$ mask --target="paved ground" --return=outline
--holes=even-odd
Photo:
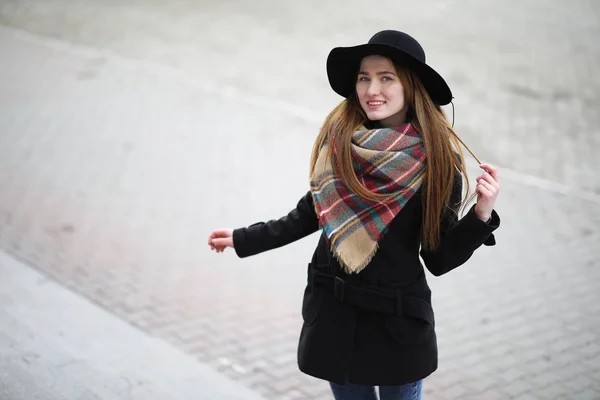
[[[307,261],[318,236],[263,255],[240,261],[232,252],[219,256],[206,250],[206,235],[215,227],[244,225],[286,214],[306,189],[309,151],[321,121],[337,99],[327,90],[323,62],[330,47],[362,41],[381,26],[400,26],[424,41],[431,61],[447,74],[456,97],[456,128],[482,158],[503,167],[502,196],[497,207],[503,219],[497,247],[483,249],[464,267],[444,277],[432,279],[441,353],[440,368],[426,383],[427,399],[600,399],[600,231],[600,181],[594,173],[594,157],[599,146],[598,115],[598,6],[593,2],[492,2],[416,2],[396,11],[394,3],[383,1],[376,14],[333,1],[324,4],[262,2],[249,7],[241,3],[118,2],[3,1],[0,5],[0,105],[0,248],[36,267],[59,282],[147,332],[170,343],[271,399],[330,399],[326,384],[298,373],[294,355],[300,326],[299,308]]]
[[[153,338],[47,278],[42,274],[0,252],[0,326],[0,400],[113,400],[129,399],[150,400],[219,399],[242,400],[260,400],[264,398],[161,340]]]

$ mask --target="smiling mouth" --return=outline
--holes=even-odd
[[[368,100],[367,105],[370,109],[376,109],[382,106],[387,102],[383,101],[369,101]]]

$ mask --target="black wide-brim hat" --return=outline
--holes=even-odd
[[[445,105],[451,102],[453,97],[450,89],[444,79],[432,68],[426,64],[425,52],[420,44],[411,36],[403,32],[392,30],[385,30],[375,34],[366,44],[350,47],[337,47],[330,52],[327,61],[327,72],[330,85],[335,92],[346,98],[356,91],[356,81],[361,61],[365,56],[378,55],[390,58],[395,64],[404,65],[416,73],[423,84],[433,102],[439,105]]]

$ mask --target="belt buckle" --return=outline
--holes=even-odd
[[[333,289],[334,295],[338,300],[343,301],[345,297],[345,281],[339,277],[336,277],[334,281],[334,287]]]

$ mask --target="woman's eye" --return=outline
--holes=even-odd
[[[388,76],[384,76],[383,78],[382,76],[382,81],[387,82],[394,80],[392,78]]]
[[[368,78],[363,76],[364,77],[359,77],[359,82],[367,82],[368,80]]]

